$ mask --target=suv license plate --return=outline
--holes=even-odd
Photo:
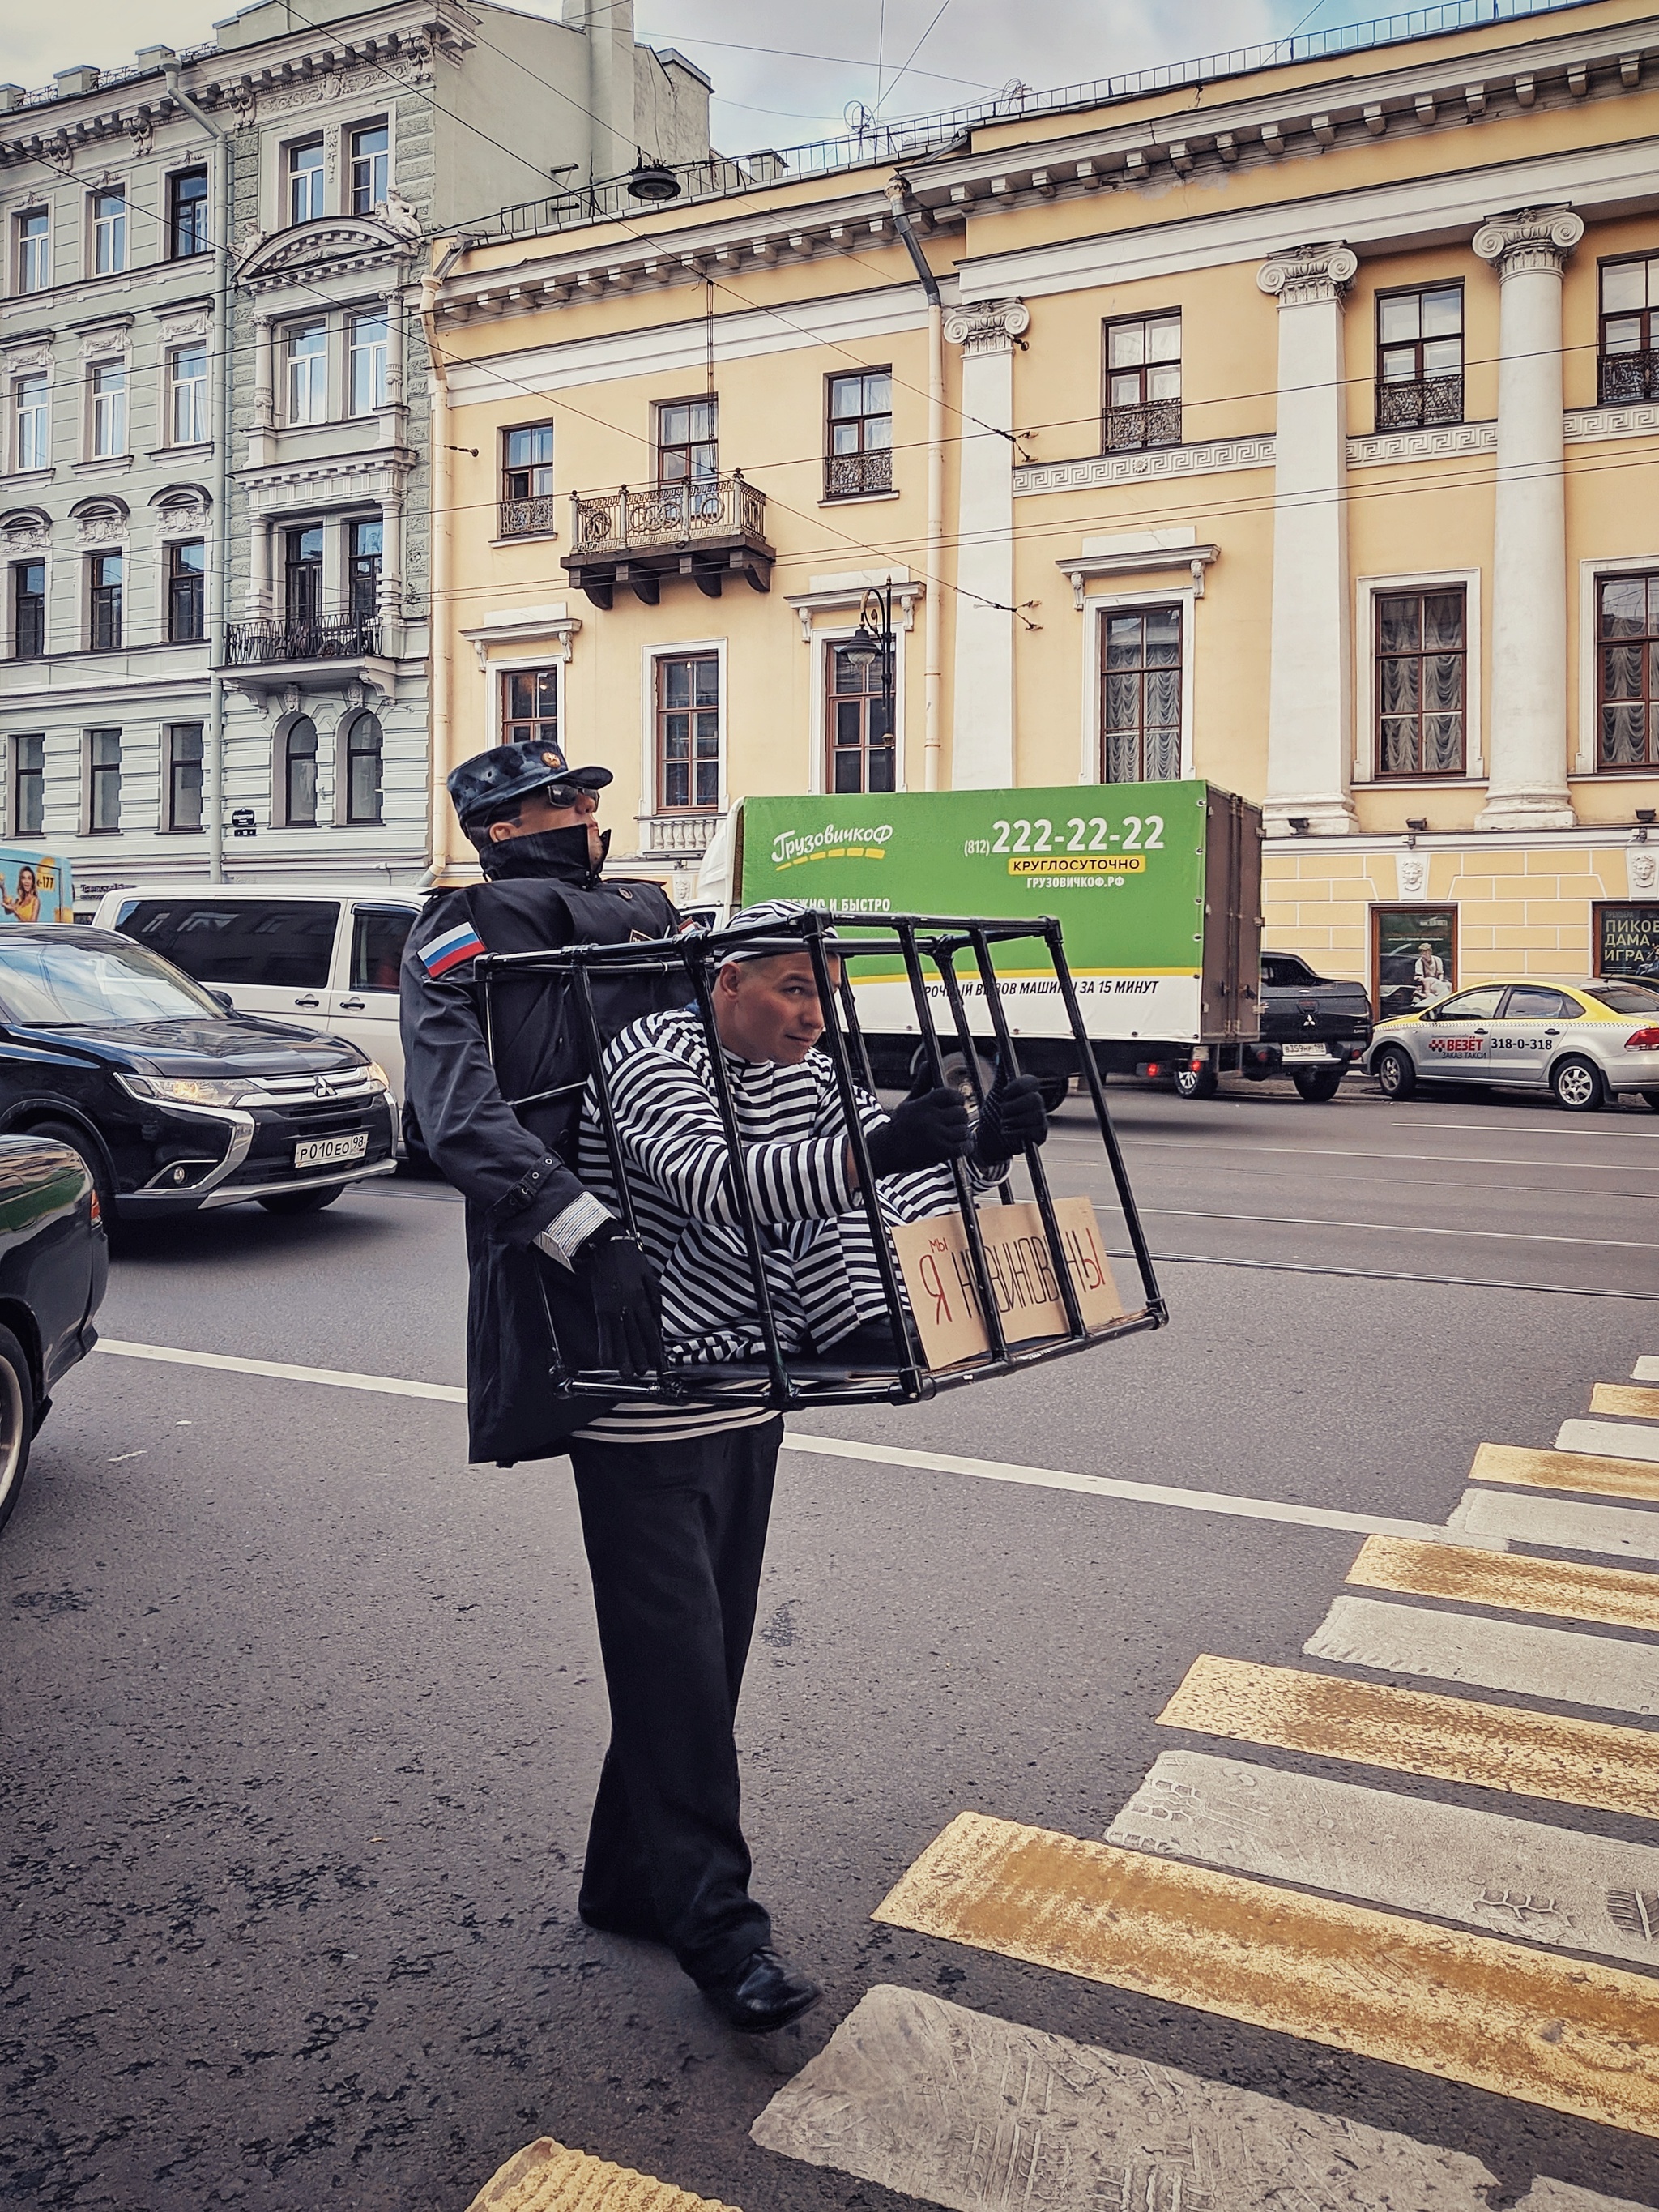
[[[1281,1059],[1285,1061],[1302,1061],[1328,1059],[1331,1055],[1327,1046],[1323,1043],[1296,1042],[1281,1046]]]
[[[297,1170],[358,1160],[366,1155],[368,1133],[361,1132],[355,1134],[299,1141],[295,1144],[294,1164]]]

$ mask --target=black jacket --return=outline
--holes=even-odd
[[[494,1065],[485,1035],[483,990],[473,968],[477,951],[511,953],[674,934],[680,923],[665,895],[650,884],[605,884],[589,862],[585,827],[508,841],[491,849],[485,883],[434,895],[410,932],[402,968],[401,1015],[408,1099],[424,1145],[441,1174],[465,1195],[469,1268],[467,1353],[470,1457],[509,1462],[562,1452],[569,1432],[592,1417],[598,1401],[556,1396],[549,1374],[555,1360],[549,1310],[567,1366],[597,1364],[591,1308],[580,1282],[532,1243],[582,1191],[572,1168],[581,1085],[588,1069],[565,985],[544,977],[496,981],[491,990]],[[687,997],[683,974],[662,978],[595,979],[597,1010],[606,1037],[635,1018]]]

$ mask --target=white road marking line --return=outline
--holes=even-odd
[[[1583,1452],[1598,1455],[1659,1461],[1659,1427],[1601,1419],[1578,1419],[1566,1420],[1559,1431],[1554,1449]]]
[[[1105,1841],[1540,1942],[1659,1968],[1659,1849],[1394,1792],[1190,1751],[1164,1751],[1105,1833]]]
[[[1559,1129],[1542,1127],[1529,1128],[1516,1123],[1483,1123],[1466,1121],[1454,1123],[1413,1118],[1393,1120],[1387,1126],[1413,1129],[1432,1128],[1456,1131],[1464,1133],[1471,1132],[1506,1134],[1522,1137],[1535,1133],[1547,1139],[1559,1135]],[[1614,1127],[1589,1128],[1581,1123],[1574,1133],[1580,1139],[1596,1138],[1602,1141],[1622,1141],[1622,1138]]]
[[[1601,1710],[1650,1715],[1659,1711],[1659,1647],[1618,1638],[1508,1620],[1437,1611],[1426,1607],[1344,1594],[1334,1598],[1322,1624],[1303,1648],[1307,1656],[1370,1668],[1532,1695]]]
[[[1175,1509],[1315,1528],[1448,1540],[1445,1528],[1417,1522],[1195,1490],[904,1449],[799,1432],[785,1436],[785,1448],[801,1452],[1171,1507]],[[463,1388],[110,1340],[100,1340],[98,1350],[118,1356],[464,1405],[466,1395]]]
[[[1437,2212],[1485,2212],[1495,2179],[1479,2159],[1257,2093],[1043,2033],[910,1990],[880,1984],[868,1991],[817,2055],[775,2095],[750,2131],[762,2148],[960,2212],[1097,2212],[1107,2205],[1235,2212],[1281,2212],[1289,2206],[1340,2205],[1345,2212],[1384,2212],[1431,2203]],[[1638,2212],[1579,2191],[1541,2197],[1540,2182],[1516,2212]]]
[[[1659,1382],[1659,1357],[1644,1355],[1638,1358],[1632,1370],[1632,1381]]]
[[[1530,1168],[1652,1175],[1656,1172],[1654,1163],[1608,1164],[1575,1160],[1550,1160],[1505,1156],[1454,1156],[1401,1153],[1391,1151],[1321,1146],[1297,1147],[1248,1143],[1235,1145],[1194,1139],[1131,1139],[1131,1150],[1170,1149],[1183,1152],[1222,1151],[1236,1157],[1240,1152],[1296,1157],[1346,1158],[1386,1164],[1395,1163],[1518,1166]],[[1089,1143],[1089,1133],[1078,1132],[1082,1152]]]
[[[1469,1488],[1449,1516],[1445,1531],[1449,1537],[1500,1538],[1551,1550],[1577,1551],[1628,1559],[1659,1559],[1659,1512],[1576,1502],[1542,1495]]]
[[[1620,1240],[1601,1237],[1582,1237],[1533,1232],[1512,1232],[1382,1224],[1316,1217],[1267,1217],[1224,1212],[1212,1210],[1160,1208],[1142,1206],[1139,1209],[1143,1218],[1186,1218],[1267,1225],[1286,1225],[1340,1228],[1384,1234],[1497,1241],[1537,1242],[1601,1249],[1626,1249],[1652,1252],[1653,1239]]]

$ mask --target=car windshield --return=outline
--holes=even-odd
[[[166,961],[137,945],[100,932],[95,939],[71,927],[52,938],[10,935],[0,939],[0,1014],[17,1026],[70,1027],[225,1016],[221,1004]]]
[[[1584,987],[1587,991],[1615,1013],[1631,1016],[1653,1013],[1659,1009],[1659,986],[1634,980],[1599,978]]]

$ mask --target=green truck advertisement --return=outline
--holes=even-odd
[[[1158,1047],[1237,1041],[1256,1035],[1260,934],[1260,813],[1241,799],[1199,781],[1146,784],[745,799],[703,882],[732,906],[773,897],[797,898],[848,917],[896,914],[1059,919],[1084,1018],[1103,1065],[1128,1067],[1158,1058]],[[1058,1038],[1070,1034],[1046,956],[1038,944],[999,946],[995,963],[1012,1030],[1019,1038]],[[862,961],[854,964],[861,1023],[870,1033],[915,1036],[917,1029],[907,988]],[[964,966],[963,986],[971,1018],[979,990]]]

